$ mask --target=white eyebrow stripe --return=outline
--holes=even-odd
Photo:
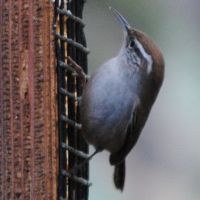
[[[151,55],[150,55],[147,53],[146,52],[140,42],[136,39],[135,38],[135,42],[138,47],[140,50],[143,56],[147,61],[148,65],[147,66],[147,74],[150,74],[152,70],[152,66],[153,62]]]

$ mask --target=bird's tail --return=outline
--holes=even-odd
[[[125,164],[125,160],[119,163],[120,164],[115,165],[114,174],[114,178],[113,176],[114,180],[114,184],[116,188],[122,191],[123,191],[125,179],[125,169],[126,171],[125,167],[126,169]]]

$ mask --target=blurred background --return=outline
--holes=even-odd
[[[152,37],[164,54],[166,66],[164,82],[158,97],[138,142],[127,158],[127,167],[125,187],[123,194],[115,189],[112,181],[113,173],[113,167],[109,166],[108,158],[109,154],[106,151],[93,158],[90,164],[91,168],[90,174],[90,178],[93,184],[90,190],[90,200],[167,200],[171,199],[176,200],[200,200],[200,110],[199,106],[200,96],[200,48],[199,37],[200,33],[199,18],[200,1],[196,0],[106,0],[87,0],[84,12],[84,20],[86,23],[85,31],[88,45],[91,51],[89,58],[89,74],[93,73],[98,66],[108,59],[116,55],[122,43],[123,35],[121,28],[107,6],[111,6],[119,10],[127,19],[131,25],[142,30]]]

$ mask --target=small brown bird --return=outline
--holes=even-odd
[[[110,158],[110,164],[115,166],[114,177],[114,183],[117,189],[123,190],[125,178],[125,159],[128,154],[135,145],[149,115],[152,106],[156,98],[164,78],[164,62],[162,54],[153,41],[144,33],[130,26],[126,19],[114,8],[110,8],[113,12],[123,28],[125,37],[121,48],[117,56],[104,63],[90,78],[84,90],[81,105],[81,109],[82,133],[86,140],[96,148],[96,150],[94,154],[103,150],[107,150],[111,153]]]

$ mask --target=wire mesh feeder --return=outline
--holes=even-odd
[[[59,199],[74,200],[88,200],[88,189],[90,185],[88,180],[89,176],[88,174],[89,168],[88,163],[84,165],[81,169],[76,170],[73,174],[70,171],[88,157],[88,146],[80,134],[81,124],[79,123],[80,117],[79,105],[78,100],[82,93],[83,85],[80,77],[71,65],[72,63],[68,58],[70,57],[74,63],[76,63],[81,66],[85,73],[87,73],[87,55],[89,51],[86,47],[86,42],[84,32],[83,33],[84,24],[82,20],[82,15],[84,3],[84,0],[73,0],[69,1],[65,0],[55,0],[54,4],[55,10],[54,26],[55,42],[57,61],[58,83],[58,99],[59,121],[59,180],[58,193]]]

